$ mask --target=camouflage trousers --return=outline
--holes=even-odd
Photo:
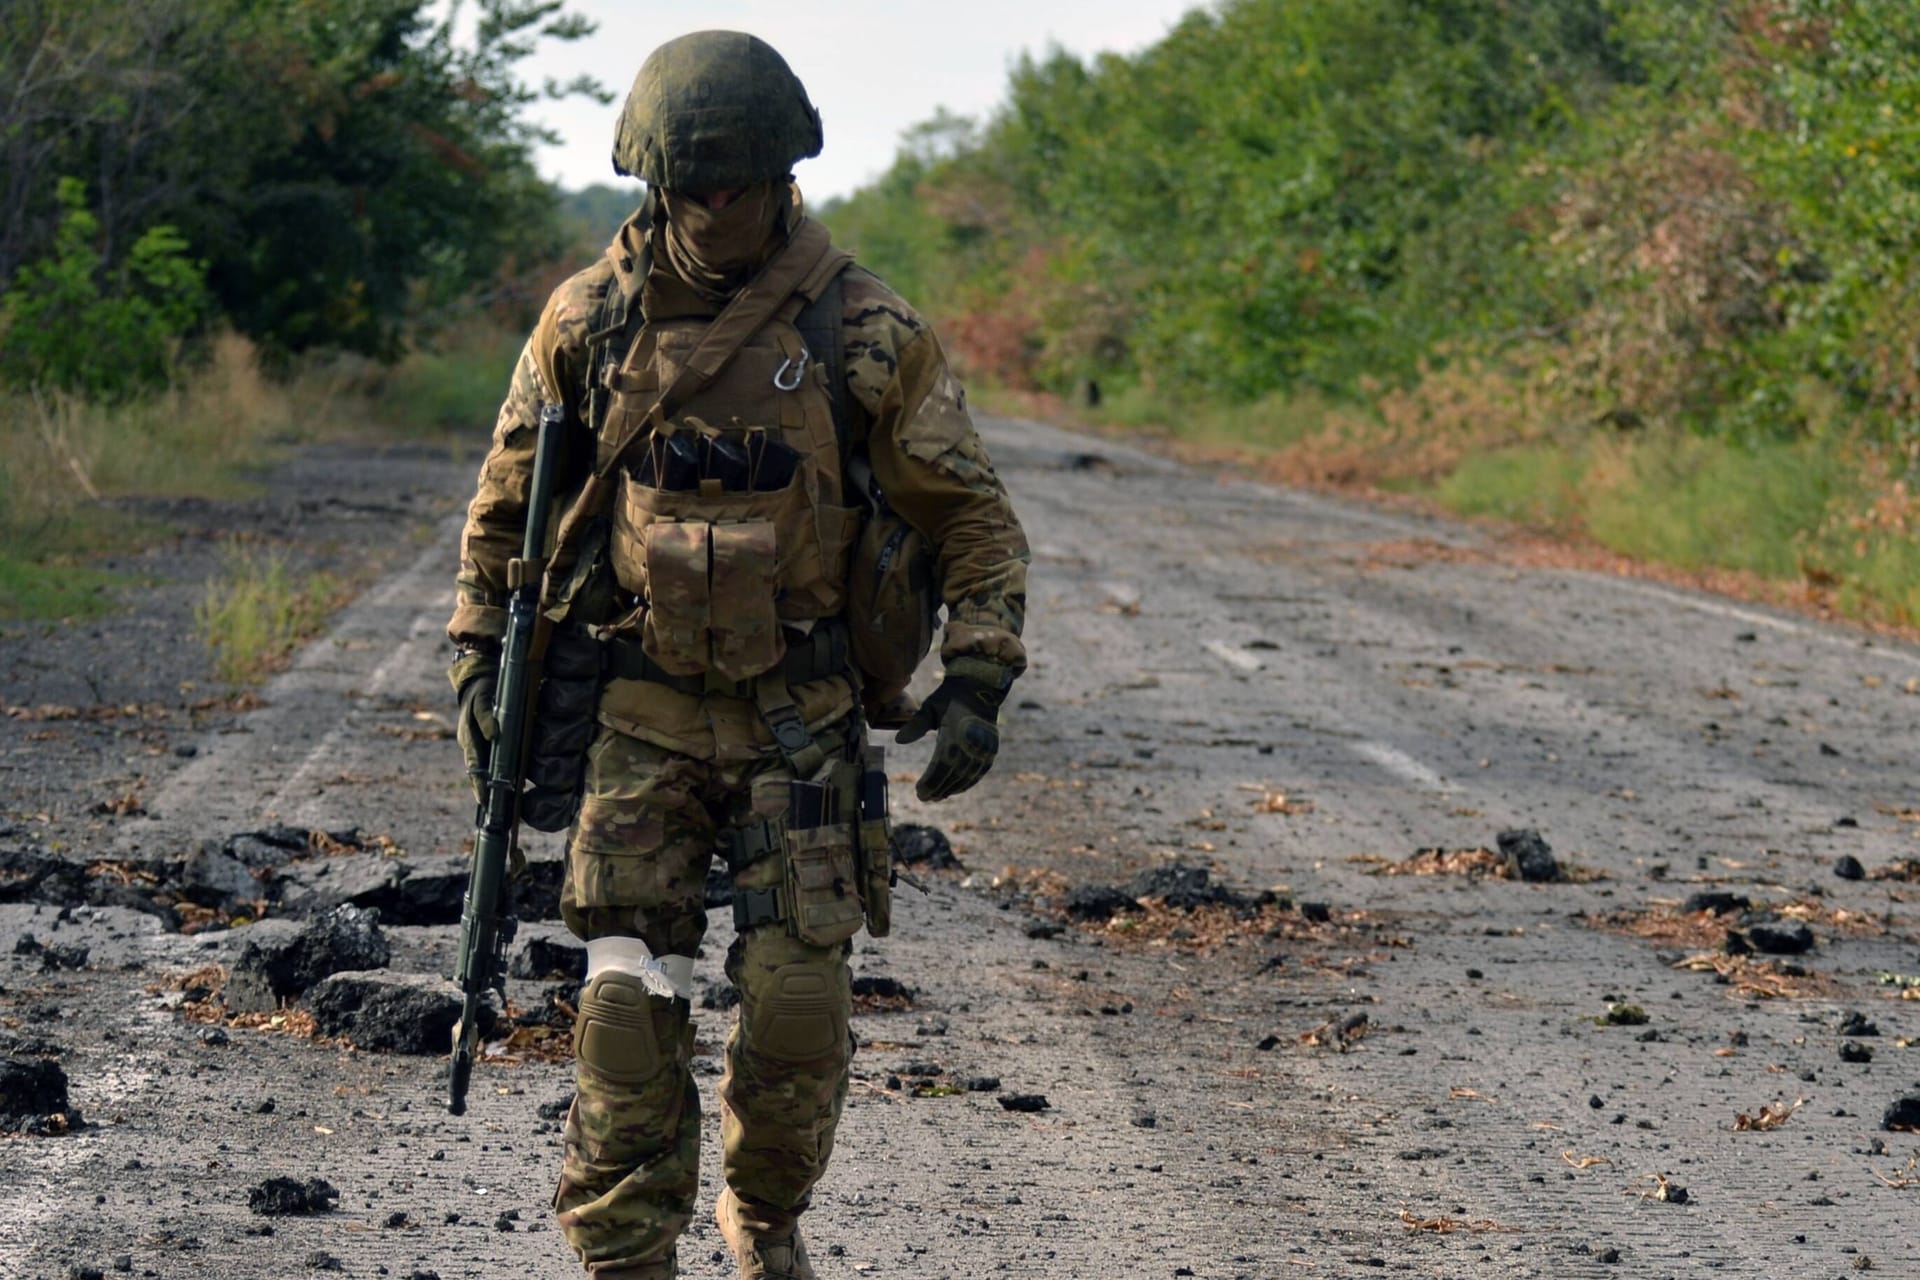
[[[690,1071],[694,1042],[690,1001],[640,994],[632,987],[619,997],[634,1003],[618,1035],[576,1040],[576,1097],[566,1122],[564,1163],[555,1201],[559,1226],[589,1272],[602,1280],[647,1280],[672,1275],[674,1247],[695,1209],[701,1141],[699,1094]],[[655,956],[693,955],[705,932],[704,888],[719,834],[728,827],[783,816],[789,768],[780,755],[730,762],[698,760],[603,727],[589,752],[585,796],[571,845],[561,908],[571,929],[580,937],[639,936]],[[735,1195],[766,1222],[789,1222],[803,1210],[828,1161],[846,1093],[852,1051],[847,946],[813,947],[777,923],[746,930],[730,947],[724,970],[741,993],[740,1013],[725,1045],[726,1069],[719,1086],[724,1176]],[[771,888],[786,874],[776,854],[738,870],[736,889]],[[848,735],[863,732],[856,716],[838,731],[815,735],[828,754],[846,749]],[[583,990],[583,1015],[596,986]]]

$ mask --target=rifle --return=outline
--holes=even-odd
[[[462,1015],[454,1028],[449,1077],[448,1110],[453,1116],[463,1115],[477,1046],[482,1004],[489,990],[504,993],[506,951],[518,923],[507,911],[506,890],[510,863],[516,859],[520,800],[540,670],[550,628],[540,609],[554,477],[560,450],[561,407],[550,404],[541,407],[521,557],[508,562],[509,607],[494,706],[497,729],[484,770],[484,796],[477,809],[473,859],[462,911],[456,978],[463,995]]]

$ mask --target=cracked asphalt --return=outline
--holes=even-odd
[[[896,784],[897,820],[939,824],[965,865],[897,899],[895,937],[858,942],[854,971],[911,986],[910,1006],[859,1015],[855,1082],[837,1156],[806,1225],[821,1275],[1640,1277],[1920,1275],[1918,1137],[1880,1128],[1888,1104],[1915,1091],[1920,969],[1907,859],[1920,857],[1915,730],[1920,654],[1861,633],[1643,581],[1543,566],[1488,530],[1266,486],[1026,421],[985,424],[1034,545],[1030,675],[1016,689],[999,766],[977,791],[933,810]],[[576,1273],[547,1217],[569,1071],[553,1062],[484,1063],[466,1119],[440,1110],[440,1063],[237,1027],[218,1045],[149,984],[238,954],[246,928],[180,935],[122,908],[0,904],[0,1026],[57,1042],[87,1127],[63,1138],[0,1138],[0,1276],[67,1278],[74,1268],[212,1280],[304,1274],[562,1277]],[[325,537],[385,548],[376,581],[244,711],[171,716],[132,735],[18,716],[0,722],[0,845],[38,844],[86,861],[166,856],[269,821],[382,835],[413,861],[459,852],[469,818],[441,673],[453,558],[448,510],[472,467],[416,457],[404,477],[412,499]],[[115,644],[156,643],[148,610],[84,628],[0,637],[9,708],[177,700],[186,665],[117,688],[69,678]],[[1067,892],[1178,861],[1278,906],[1068,921]],[[335,1212],[297,1219],[250,1214],[246,1190],[269,1176],[325,1177],[342,1193]],[[1528,884],[1484,873],[1502,830],[1540,831],[1570,877]],[[1725,936],[1769,914],[1812,929],[1806,954],[1729,956]],[[451,928],[397,925],[395,967],[451,969]],[[85,969],[49,972],[11,947],[21,933],[90,947]],[[729,1274],[704,1216],[681,1249],[684,1275]],[[1734,893],[1762,917],[1683,911],[1700,892]],[[715,983],[731,925],[717,910],[697,979]],[[726,1014],[701,1010],[703,1075],[714,1075]],[[380,484],[337,455],[317,473],[343,486]],[[91,810],[132,780],[141,802],[125,815]],[[1003,1111],[999,1093],[1044,1094],[1045,1111]],[[918,770],[925,746],[889,750],[897,779]],[[1878,1034],[1837,1030],[1856,1011]]]

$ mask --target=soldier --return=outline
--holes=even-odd
[[[597,1280],[654,1280],[675,1275],[675,1244],[696,1206],[700,1106],[691,1074],[690,959],[706,931],[703,889],[715,855],[732,871],[736,936],[724,968],[742,994],[719,1088],[725,1177],[714,1214],[745,1278],[812,1277],[798,1222],[831,1154],[852,1058],[848,956],[857,929],[885,932],[885,829],[873,798],[878,761],[867,724],[900,727],[900,742],[938,735],[918,796],[936,801],[974,786],[994,762],[999,706],[1022,670],[1027,544],[932,330],[908,304],[849,259],[803,211],[790,167],[821,150],[820,118],[781,55],[753,36],[714,30],[669,41],[645,60],[625,105],[612,153],[617,172],[645,180],[648,198],[598,261],[554,292],[515,370],[463,533],[452,674],[470,769],[487,749],[509,560],[518,555],[539,410],[558,403],[571,441],[559,486],[568,495],[611,483],[601,507],[570,510],[547,580],[547,613],[597,642],[601,679],[569,849],[562,913],[590,954],[574,1035],[576,1089],[555,1205],[567,1240]],[[940,685],[917,710],[887,667],[845,620],[863,536],[875,490],[928,547],[946,612]]]

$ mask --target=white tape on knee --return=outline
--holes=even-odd
[[[653,994],[662,998],[691,999],[694,959],[688,956],[669,955],[656,958],[642,939],[629,937],[606,937],[587,941],[588,962],[586,980],[590,982],[603,972],[618,972],[635,977]]]

